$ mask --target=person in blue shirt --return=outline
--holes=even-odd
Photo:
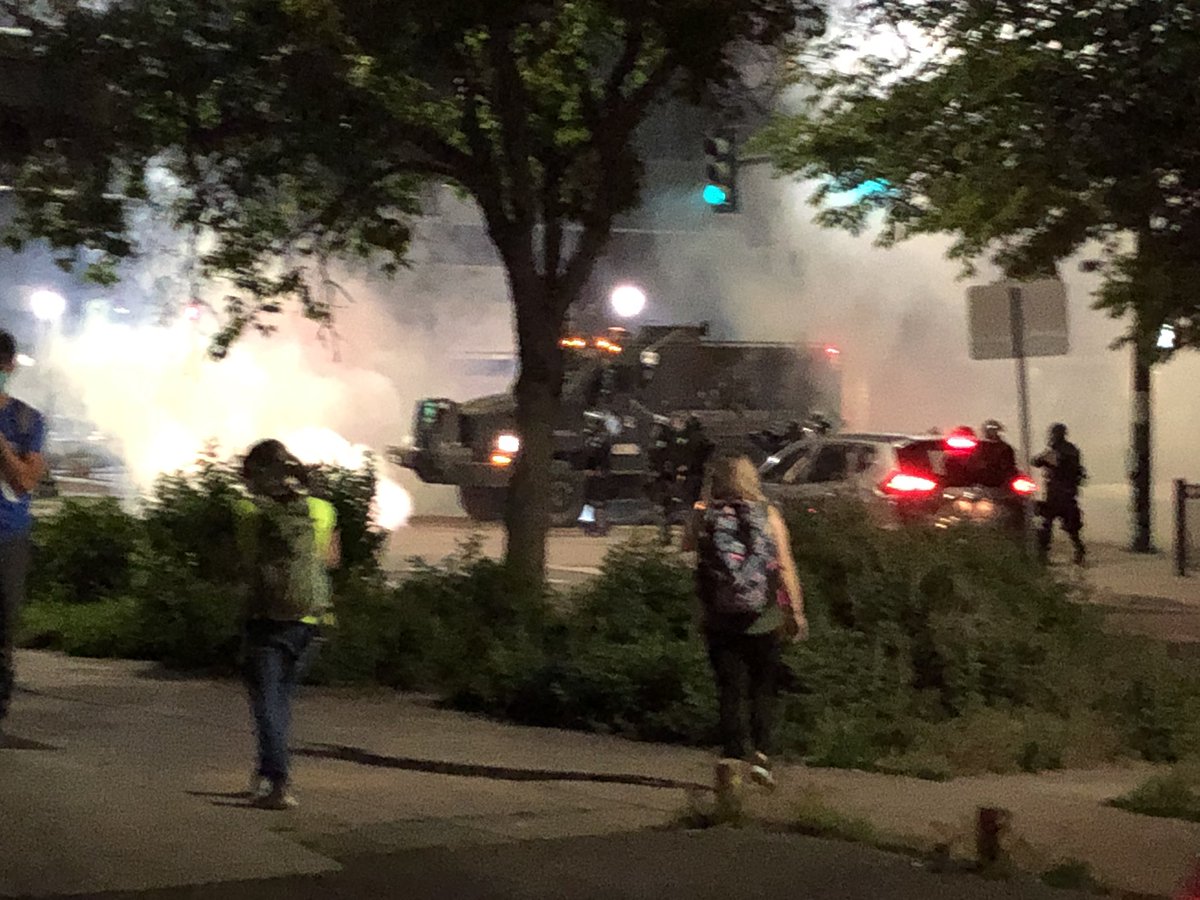
[[[6,331],[0,331],[0,725],[6,717],[13,688],[13,640],[20,608],[24,600],[26,579],[30,563],[31,495],[46,473],[46,465],[42,454],[45,436],[45,419],[36,409],[10,395],[10,383],[16,366],[17,350],[13,336]]]

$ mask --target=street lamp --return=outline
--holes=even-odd
[[[647,295],[641,288],[631,284],[616,286],[610,297],[610,303],[617,316],[628,319],[641,315],[647,304]]]
[[[30,296],[30,305],[32,313],[39,321],[46,322],[56,321],[62,317],[66,309],[66,299],[58,292],[48,289],[40,289],[33,292]]]

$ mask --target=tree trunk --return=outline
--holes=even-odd
[[[1131,548],[1134,552],[1149,553],[1154,552],[1152,526],[1152,367],[1145,330],[1139,316],[1135,323],[1135,339],[1133,347],[1133,392],[1134,406],[1132,426],[1132,465],[1130,475],[1132,492],[1133,534]]]
[[[547,296],[547,292],[536,274],[509,273],[516,313],[519,350],[520,372],[515,388],[516,424],[521,444],[509,489],[505,518],[507,532],[506,565],[520,583],[539,586],[544,582],[551,501],[550,479],[554,448],[554,432],[559,414],[563,375],[560,342],[562,324]]]

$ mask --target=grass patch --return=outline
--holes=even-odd
[[[814,790],[801,795],[793,805],[787,829],[791,833],[868,845],[884,849],[895,849],[902,846],[912,849],[910,845],[882,832],[867,820],[844,814],[827,805]]]
[[[1108,893],[1106,887],[1098,880],[1089,864],[1078,860],[1069,860],[1058,864],[1040,874],[1041,883],[1053,889],[1070,890],[1102,894]]]
[[[1195,764],[1179,767],[1171,772],[1152,776],[1126,795],[1112,801],[1110,805],[1120,809],[1148,816],[1179,819],[1194,822],[1200,822],[1200,771]]]

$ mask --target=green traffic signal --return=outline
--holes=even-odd
[[[709,183],[703,190],[702,196],[705,203],[711,206],[724,206],[729,200],[729,195],[726,189],[718,185]]]

